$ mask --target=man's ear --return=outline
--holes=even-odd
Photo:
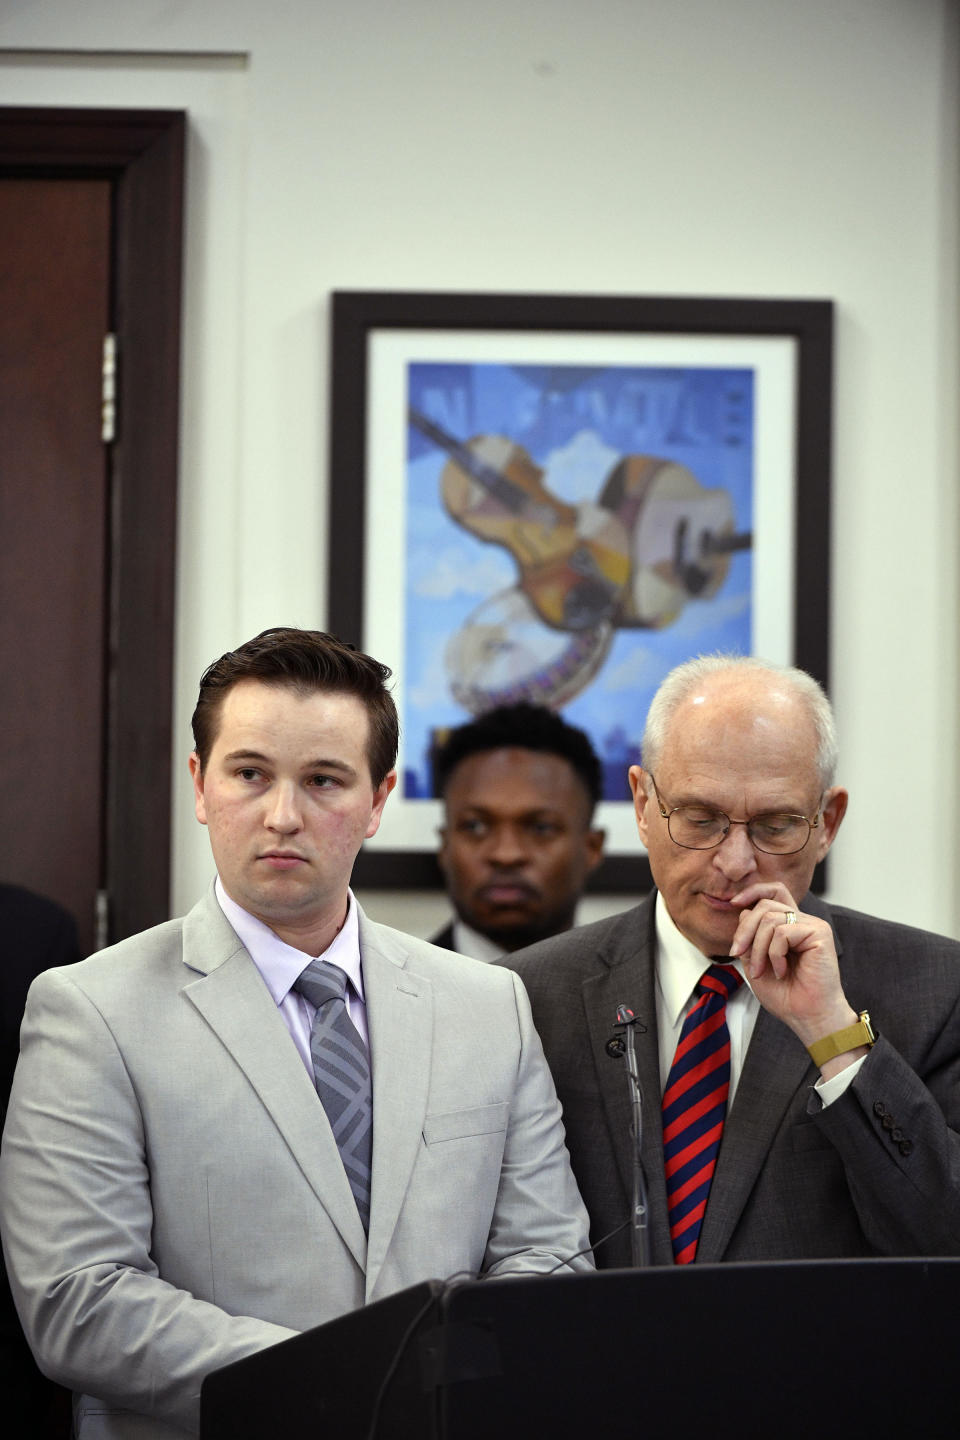
[[[606,837],[606,831],[601,828],[591,828],[587,831],[585,844],[586,854],[586,869],[588,874],[595,870],[603,859],[603,854]]]
[[[378,830],[387,798],[396,785],[398,777],[396,770],[391,770],[386,776],[374,793],[373,805],[370,819],[365,834],[365,838],[371,838]]]
[[[848,802],[848,792],[840,787],[831,787],[826,793],[821,812],[821,823],[817,843],[817,859],[822,860],[829,850],[836,836],[846,811]]]
[[[647,772],[639,765],[629,767],[628,778],[633,798],[633,803],[639,836],[644,845],[647,846],[647,805],[652,803],[645,784]]]
[[[444,824],[438,828],[439,844],[436,857],[438,865],[445,878],[448,873],[448,827]]]
[[[189,767],[193,782],[195,811],[196,817],[201,824],[207,825],[204,792],[204,777],[198,754],[195,750],[189,757]]]

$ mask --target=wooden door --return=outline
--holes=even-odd
[[[0,749],[0,792],[4,796],[0,843],[0,877],[58,899],[76,918],[84,953],[94,948],[96,895],[105,887],[104,860],[105,646],[108,617],[108,450],[101,438],[101,355],[110,323],[111,185],[106,179],[0,179],[0,603],[0,667],[4,739]]]
[[[170,773],[183,179],[185,118],[182,112],[0,108],[0,718],[5,736],[0,748],[0,879],[22,884],[65,904],[77,920],[85,951],[167,918],[169,898]],[[100,432],[102,346],[108,331],[117,335],[119,417],[116,438],[104,445]],[[93,921],[98,894],[102,898],[99,934]]]

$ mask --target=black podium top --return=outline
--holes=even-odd
[[[704,1424],[721,1434],[794,1440],[836,1435],[936,1439],[960,1433],[960,1402],[953,1372],[960,1258],[732,1264],[483,1281],[451,1286],[426,1282],[214,1373],[203,1383],[201,1440],[272,1440],[293,1435],[341,1440],[508,1440],[517,1435],[593,1440],[595,1435],[702,1437]]]

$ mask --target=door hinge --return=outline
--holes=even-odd
[[[104,336],[102,355],[101,426],[101,438],[104,443],[112,443],[116,435],[116,378],[117,344],[116,335],[111,332]]]
[[[101,889],[97,891],[95,899],[94,934],[94,950],[101,950],[109,944],[109,896],[106,890]]]

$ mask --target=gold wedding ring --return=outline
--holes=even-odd
[[[797,922],[797,913],[791,910],[787,910],[784,915],[784,924],[791,925]]]

